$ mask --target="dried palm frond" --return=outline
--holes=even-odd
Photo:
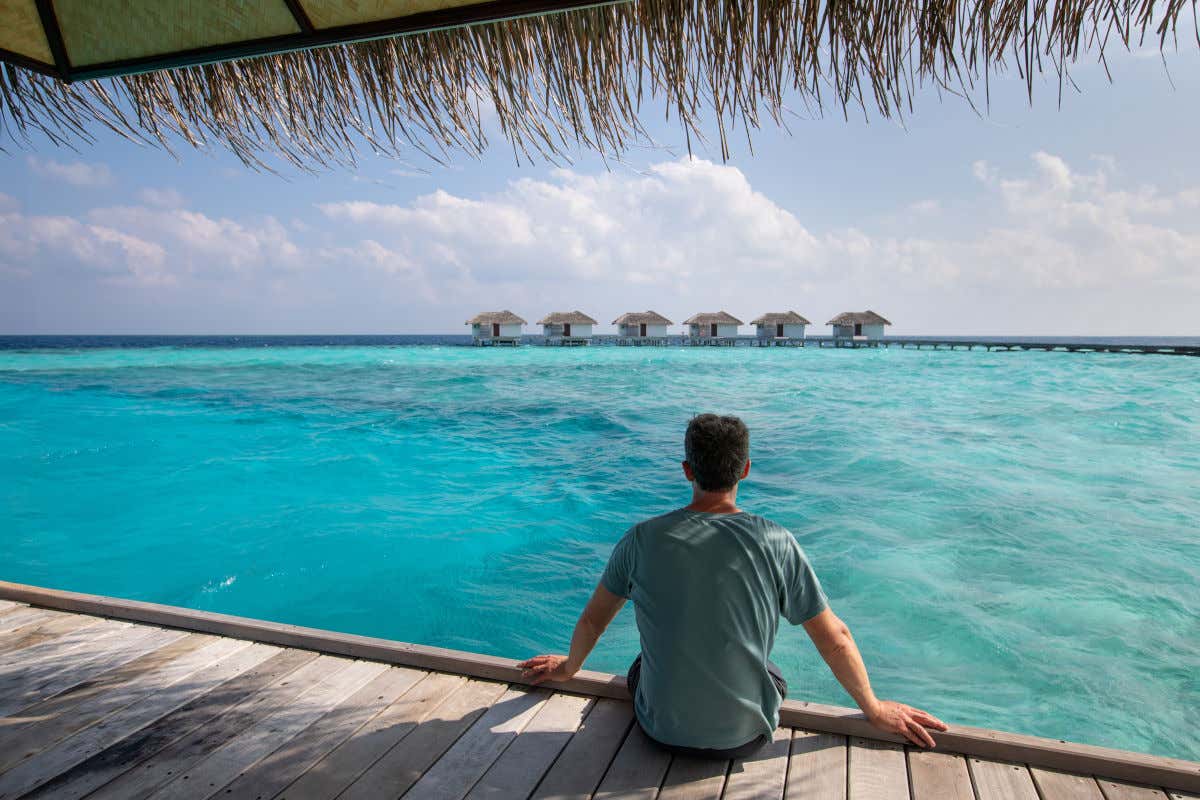
[[[721,157],[728,157],[730,132],[741,129],[748,138],[766,121],[785,124],[785,98],[794,97],[811,108],[894,116],[910,110],[914,91],[929,84],[972,99],[991,71],[1014,67],[1024,79],[1032,101],[1034,75],[1047,72],[1068,80],[1067,67],[1088,53],[1104,63],[1106,47],[1132,47],[1152,35],[1161,48],[1173,40],[1186,0],[1058,0],[922,0],[639,0],[579,10],[69,85],[9,64],[0,69],[0,141],[27,142],[35,132],[62,146],[91,139],[98,127],[169,148],[180,140],[196,147],[223,145],[248,164],[261,167],[272,154],[305,169],[352,162],[361,148],[393,155],[411,147],[440,162],[453,153],[478,154],[487,147],[486,121],[493,119],[520,159],[565,157],[582,149],[615,156],[646,136],[639,114],[646,98],[657,98],[681,125],[690,145],[708,124],[718,132]]]

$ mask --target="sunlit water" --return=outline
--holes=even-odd
[[[836,609],[857,635],[879,694],[925,706],[950,721],[1200,759],[1195,720],[1200,693],[1200,359],[1161,356],[807,349],[480,349],[432,346],[108,349],[0,352],[0,578],[515,657],[565,649],[574,620],[617,538],[634,520],[685,504],[689,492],[678,467],[683,429],[690,415],[709,410],[742,414],[752,429],[754,466],[740,503],[789,527],[808,551]],[[798,699],[849,703],[800,630],[784,628],[774,653]],[[632,612],[626,609],[598,647],[588,666],[622,672],[637,650]]]

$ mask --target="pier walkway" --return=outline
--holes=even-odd
[[[648,800],[783,798],[826,800],[1198,800],[1200,764],[957,726],[939,737],[939,750],[925,752],[882,739],[859,715],[846,709],[787,702],[773,743],[753,758],[727,763],[673,757],[652,746],[635,726],[622,679],[589,671],[551,690],[523,686],[511,660],[215,614],[0,582],[0,708],[0,797],[73,798],[394,798],[456,800],[463,798],[637,798]]]

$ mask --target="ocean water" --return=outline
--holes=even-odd
[[[558,348],[483,349],[370,341],[330,346],[324,341],[238,342],[216,340],[0,341],[0,578],[515,657],[565,650],[578,611],[592,589],[612,545],[633,521],[686,504],[689,490],[680,472],[683,426],[703,410],[741,414],[751,427],[753,468],[739,504],[789,526],[809,554],[837,611],[857,635],[878,694],[925,707],[949,721],[1196,759],[1200,757],[1195,718],[1200,695],[1200,359],[1141,355],[808,349]],[[774,654],[798,699],[849,704],[800,629],[784,624]],[[637,650],[633,614],[627,608],[602,640],[587,666],[622,672]]]

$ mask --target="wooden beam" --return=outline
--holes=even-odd
[[[45,36],[50,50],[55,62],[55,66],[58,76],[65,80],[69,80],[70,72],[70,62],[55,11],[51,0],[36,0],[36,6]]]
[[[303,33],[312,34],[316,30],[311,20],[299,0],[284,0],[285,4]]]
[[[513,659],[440,648],[130,600],[56,590],[0,581],[0,598],[37,606],[231,637],[509,683],[525,683]],[[1200,763],[1044,738],[963,726],[951,726],[949,731],[935,735],[940,750],[991,759],[1020,762],[1039,767],[1100,776],[1189,792],[1200,792]],[[855,709],[787,700],[780,711],[781,726],[899,743],[903,740],[879,732]],[[583,669],[573,680],[554,685],[556,690],[592,696],[629,700],[623,677]]]

